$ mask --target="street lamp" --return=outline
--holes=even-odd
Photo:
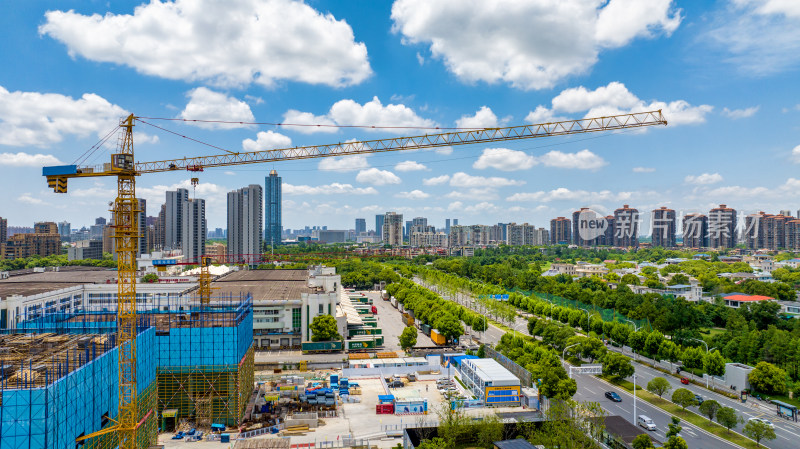
[[[696,341],[700,342],[704,344],[706,348],[706,353],[708,357],[709,351],[708,345],[704,340],[693,338],[689,338],[688,340]],[[709,386],[709,380],[710,374],[706,373],[706,387],[708,390]]]
[[[634,387],[633,396],[634,399],[633,404],[633,423],[637,423],[636,406],[636,375],[634,371],[633,378],[633,383]]]
[[[524,323],[516,323],[512,329],[514,332],[514,337],[516,340],[517,336],[517,327],[521,326],[519,325],[524,325]]]
[[[639,332],[638,331],[641,326],[639,327],[637,327],[635,322],[629,319],[625,319],[625,320],[633,325],[634,329],[635,332]],[[636,360],[636,355],[637,355],[634,349],[631,346],[631,350],[634,354],[634,360]],[[624,344],[623,346],[623,354],[624,352]]]
[[[568,349],[575,346],[579,345],[581,343],[575,343],[564,348],[564,349],[562,352],[562,365],[565,365],[565,354],[567,350]]]

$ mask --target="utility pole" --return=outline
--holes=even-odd
[[[634,386],[633,397],[634,398],[633,403],[633,424],[636,425],[637,420],[636,422],[637,417],[636,412],[636,375],[634,372],[633,377],[633,382]]]

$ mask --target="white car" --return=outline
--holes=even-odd
[[[774,424],[768,420],[756,417],[752,417],[754,418],[749,418],[748,422],[749,421],[759,422],[764,424],[768,426],[769,428],[774,429]]]

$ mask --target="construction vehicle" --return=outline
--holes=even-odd
[[[138,424],[136,378],[136,260],[138,245],[138,202],[135,189],[136,177],[146,174],[175,171],[201,172],[207,168],[314,158],[365,154],[527,139],[636,128],[667,124],[660,110],[612,116],[498,128],[484,128],[402,137],[247,152],[229,152],[222,154],[147,162],[136,162],[134,157],[133,130],[137,122],[163,129],[131,114],[119,123],[122,133],[116,153],[111,154],[110,162],[98,167],[70,165],[44,167],[43,172],[49,187],[57,193],[67,193],[70,178],[117,177],[117,198],[112,205],[115,219],[113,235],[118,264],[117,328],[119,379],[118,412],[114,425],[100,431],[80,437],[78,441],[117,431],[119,449],[135,449]]]

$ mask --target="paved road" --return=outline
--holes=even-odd
[[[673,388],[668,395],[677,388],[686,388],[706,399],[714,399],[723,406],[734,408],[746,420],[755,416],[771,420],[775,426],[776,439],[761,444],[771,449],[794,449],[800,447],[800,425],[785,420],[777,416],[775,406],[750,398],[745,405],[738,400],[733,400],[694,384],[682,385],[677,378],[670,376],[641,363],[634,363],[638,384],[643,386],[655,377],[665,377]],[[577,376],[578,390],[575,398],[583,398],[599,402],[608,412],[625,416],[619,410],[619,405],[607,400],[601,402],[609,386],[593,376]],[[504,331],[490,324],[484,343],[497,343]],[[439,292],[446,299],[453,300],[468,307],[475,307],[475,303],[466,295],[461,295],[451,298],[445,293]],[[516,331],[527,335],[527,317],[517,316],[513,327]],[[684,433],[691,431],[702,435],[708,440],[716,439],[683,421]],[[691,447],[710,447],[711,441],[696,446],[688,439],[692,434],[683,435]],[[598,382],[606,386],[599,392],[590,386]],[[712,446],[715,447],[738,447],[724,441],[727,446]],[[654,416],[650,416],[656,423],[661,430],[661,425]],[[743,425],[738,425],[735,429],[741,433]],[[628,410],[628,418],[632,420],[632,410]],[[664,426],[664,430],[670,419],[666,418]],[[697,412],[697,407],[688,408]],[[668,415],[658,409],[659,414]],[[636,401],[641,404],[647,404],[643,401]],[[595,393],[599,393],[599,397],[595,398]],[[419,279],[415,279],[418,283],[422,283]],[[648,408],[656,409],[648,404]],[[721,439],[717,444],[723,444]],[[430,286],[434,291],[436,287]],[[627,354],[632,354],[628,349]]]
[[[399,337],[406,325],[402,322],[402,314],[387,301],[381,300],[379,292],[365,292],[373,301],[373,303],[376,307],[378,311],[377,315],[378,325],[383,330],[384,340],[384,350],[389,351],[401,351],[399,344]],[[419,331],[417,335],[417,347],[426,347],[435,346],[430,338]]]

